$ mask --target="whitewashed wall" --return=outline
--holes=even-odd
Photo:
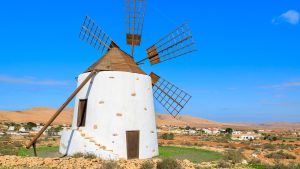
[[[152,91],[151,78],[147,75],[126,72],[112,71],[103,71],[96,74],[94,78],[90,80],[78,94],[75,101],[75,106],[72,126],[72,130],[77,130],[77,117],[78,103],[79,99],[88,99],[86,122],[85,127],[81,127],[82,130],[95,139],[97,143],[106,146],[106,149],[113,150],[113,154],[117,154],[119,158],[127,159],[126,131],[139,130],[140,132],[139,158],[142,159],[150,158],[158,155],[158,149],[155,116]],[[82,143],[77,146],[71,144],[68,148],[73,150],[68,152],[84,152],[91,146],[87,143]],[[68,146],[70,131],[66,131],[62,138],[60,152],[65,153]],[[78,81],[78,85],[87,77],[89,73],[84,73],[79,76]],[[82,142],[80,134],[73,134],[74,142]]]

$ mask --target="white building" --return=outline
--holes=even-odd
[[[25,128],[23,127],[22,126],[19,130],[19,132],[26,132]]]
[[[240,141],[245,140],[246,141],[258,139],[260,136],[259,134],[232,134],[232,135],[231,139],[234,140],[242,140]]]
[[[194,135],[198,133],[196,132],[198,131],[192,129],[188,130],[188,132],[189,135]]]
[[[238,135],[242,134],[242,131],[233,131],[232,134],[234,135]]]
[[[205,131],[203,132],[210,135],[213,135],[220,134],[220,130],[217,128],[205,128],[201,130]]]
[[[8,131],[14,131],[15,130],[15,126],[9,126]]]
[[[109,159],[113,160],[120,159],[130,159],[135,158],[144,159],[151,158],[158,155],[158,149],[156,125],[153,99],[151,78],[147,75],[137,66],[132,57],[117,48],[111,48],[107,53],[84,73],[78,76],[78,85],[80,85],[91,72],[95,70],[99,71],[81,90],[76,96],[74,113],[73,117],[72,128],[68,130],[64,130],[62,134],[60,146],[60,152],[67,155],[72,155],[79,152],[84,153],[91,153],[103,159]]]
[[[36,132],[40,131],[43,127],[42,125],[37,125],[36,127],[32,127],[32,131],[36,131]]]

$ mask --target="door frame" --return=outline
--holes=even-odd
[[[78,103],[77,118],[77,127],[85,127],[86,120],[87,110],[88,99],[79,99]],[[81,102],[83,102],[86,104],[81,104]]]
[[[140,139],[140,130],[127,130],[126,133],[126,145],[127,155],[127,159],[139,159],[139,155]],[[128,135],[129,136],[128,134],[130,133],[133,132],[137,133],[137,140],[134,141],[138,142],[136,144],[136,153],[137,153],[135,157],[130,157],[129,146],[130,142],[129,144],[129,139]]]

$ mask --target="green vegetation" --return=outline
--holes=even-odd
[[[231,134],[222,134],[218,136],[207,135],[209,136],[201,137],[200,139],[201,141],[205,141],[218,142],[228,143],[231,139]]]
[[[274,141],[278,140],[277,136],[271,135],[266,135],[266,137],[265,135],[263,139],[266,140]]]
[[[154,167],[154,163],[149,161],[144,162],[141,166],[140,169],[153,169]]]
[[[165,158],[167,159],[164,159],[161,161],[157,163],[157,169],[183,169],[181,165],[174,159],[169,158]]]
[[[172,133],[165,133],[161,135],[161,138],[165,140],[173,140],[174,138],[174,134]]]
[[[227,150],[224,154],[224,159],[228,161],[230,161],[234,164],[239,163],[241,163],[244,158],[245,160],[245,158],[241,152],[240,151],[230,150],[228,152]]]
[[[59,156],[58,149],[59,151],[59,147],[57,146],[41,146],[37,147],[37,155],[40,157],[57,157]],[[20,156],[34,156],[33,149],[33,148],[28,149],[21,147],[23,148],[21,148],[17,151],[17,155]]]
[[[9,134],[5,133],[0,137],[0,141],[10,141],[11,140],[11,136]]]
[[[6,142],[0,142],[0,155],[17,155],[17,148],[18,147],[14,146],[14,144],[4,143]],[[10,140],[10,136],[8,135],[4,136],[7,138],[5,139],[3,140]]]
[[[91,159],[98,158],[93,154],[89,153],[83,154],[85,153],[77,153],[75,154],[71,157],[78,158],[82,157],[87,159]]]
[[[267,143],[268,144],[263,144],[263,147],[264,149],[272,151],[276,149],[276,148],[273,144]]]
[[[296,159],[296,156],[295,156],[291,154],[286,153],[281,150],[279,151],[270,153],[270,154],[265,155],[265,157],[269,158],[278,159]]]
[[[0,146],[0,156],[3,155],[17,155],[17,149],[12,146],[3,146],[5,147]]]
[[[227,162],[223,160],[222,160],[218,162],[217,165],[218,168],[230,168],[231,167],[230,163]]]
[[[170,158],[182,160],[187,159],[193,162],[203,162],[214,161],[222,159],[222,154],[217,152],[202,149],[190,148],[183,147],[167,146],[160,146],[159,149],[159,157],[164,158]]]
[[[37,125],[36,124],[32,122],[29,122],[25,125],[24,126],[25,130],[32,130],[33,127],[37,127]]]
[[[121,168],[116,161],[105,161],[104,164],[99,168],[102,169],[121,169]]]
[[[61,125],[60,126],[54,127],[52,127],[46,130],[47,135],[50,136],[54,136],[58,134],[58,132],[59,132],[63,129]]]
[[[232,128],[226,128],[225,131],[226,133],[231,134],[232,134],[233,130]]]
[[[280,163],[276,163],[272,165],[265,165],[257,163],[258,164],[249,164],[249,168],[250,167],[254,169],[300,169],[300,164],[295,164],[285,165]]]

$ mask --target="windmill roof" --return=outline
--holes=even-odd
[[[107,51],[103,57],[102,57],[86,70],[85,72],[90,72],[94,70],[99,71],[120,71],[136,73],[142,74],[146,74],[143,70],[139,68],[139,67],[131,56],[126,53],[117,47],[112,47],[111,49]]]

